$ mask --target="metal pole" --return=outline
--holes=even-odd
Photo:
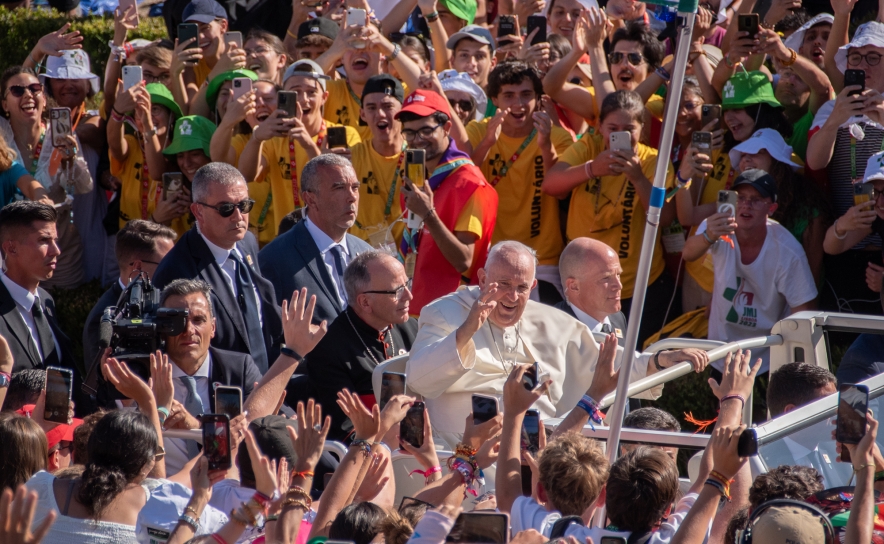
[[[627,400],[627,394],[645,299],[649,273],[657,235],[661,210],[664,204],[665,184],[676,123],[691,40],[691,36],[699,0],[680,0],[678,6],[679,25],[675,63],[669,86],[653,187],[647,217],[639,263],[618,382],[616,399],[606,418],[609,423],[610,429],[606,447],[609,461],[612,465],[618,456],[621,429]],[[604,526],[604,516],[597,516],[596,526]]]

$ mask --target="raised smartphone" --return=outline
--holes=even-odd
[[[187,40],[195,39],[189,46],[188,49],[199,48],[199,28],[197,24],[193,23],[182,23],[178,25],[178,44],[184,44]]]
[[[424,418],[425,402],[416,401],[408,410],[405,417],[400,423],[400,439],[403,441],[416,448],[422,447],[424,439]]]
[[[503,45],[511,41],[510,36],[514,36],[516,33],[516,21],[514,15],[503,15],[499,15],[497,34],[497,40],[499,45]]]
[[[859,90],[851,91],[848,95],[860,95],[865,88],[866,75],[864,70],[850,69],[846,69],[844,75],[844,87],[857,85],[861,87]]]
[[[68,136],[72,135],[71,112],[70,108],[50,108],[50,119],[52,134],[52,140],[53,146],[58,147],[65,144]]]
[[[457,543],[498,544],[506,544],[509,540],[509,515],[495,512],[465,512],[458,515],[454,525],[446,538],[446,542]]]
[[[711,132],[696,131],[692,135],[692,146],[698,151],[704,154],[711,156],[712,150],[712,142],[713,136]]]
[[[249,78],[236,78],[232,80],[232,96],[233,100],[236,100],[252,91],[252,80]]]
[[[872,195],[875,187],[870,183],[857,183],[853,185],[854,197],[854,205],[864,204],[872,202]]]
[[[749,32],[749,37],[753,37],[759,32],[759,16],[756,12],[751,14],[742,14],[738,16],[738,31],[742,31]]]
[[[527,411],[524,417],[521,433],[521,446],[534,456],[540,450],[539,439],[539,433],[542,432],[542,425],[540,419],[539,410],[532,409]]]
[[[426,152],[422,149],[408,149],[406,152],[406,174],[414,187],[423,187],[426,176]]]
[[[162,197],[164,201],[170,198],[174,198],[182,189],[184,181],[183,174],[180,172],[163,173],[163,193]]]
[[[232,460],[230,448],[230,422],[229,417],[225,414],[205,414],[200,417],[202,424],[203,446],[203,453],[208,461],[208,470],[229,469],[232,465]]]
[[[225,33],[224,42],[229,44],[231,42],[236,44],[237,48],[243,49],[243,37],[241,32],[237,31],[229,31]]]
[[[342,126],[337,127],[329,127],[327,130],[327,139],[329,149],[338,148],[349,148],[346,133],[346,128]]]
[[[215,388],[215,413],[220,414],[225,414],[231,419],[238,416],[242,413],[242,388],[235,386],[224,386],[220,385]]]
[[[537,15],[530,15],[527,20],[527,35],[531,35],[534,30],[537,30],[537,34],[532,38],[530,46],[535,44],[548,42],[547,31],[547,19],[545,16]]]
[[[868,386],[853,384],[842,384],[839,388],[839,398],[836,421],[836,441],[846,444],[857,444],[865,435],[867,426],[866,415],[868,410],[869,390]]]
[[[720,190],[718,196],[717,213],[727,212],[731,217],[735,217],[736,209],[738,201],[738,194],[734,191]]]
[[[406,374],[389,372],[383,372],[381,382],[381,392],[379,404],[380,409],[383,410],[389,400],[396,395],[404,395],[406,386]]]
[[[610,150],[615,151],[619,151],[632,152],[631,134],[628,132],[622,131],[624,132],[613,132],[610,134],[609,145]]]
[[[741,434],[738,440],[737,449],[739,457],[748,457],[757,455],[758,451],[758,447],[757,434],[755,430],[751,428],[746,428]]]
[[[49,366],[46,370],[44,420],[59,423],[68,424],[71,398],[72,394],[73,372],[68,369]]]
[[[534,390],[539,384],[538,380],[539,376],[539,366],[537,362],[534,362],[530,368],[524,373],[522,378],[522,382],[525,388],[530,391]]]
[[[286,118],[294,118],[298,116],[298,91],[279,91],[277,98],[277,108],[286,112]]]
[[[122,77],[123,89],[127,90],[139,84],[143,81],[142,66],[122,66]]]
[[[473,393],[472,398],[472,407],[473,421],[475,425],[487,422],[497,416],[499,412],[499,404],[497,398]]]
[[[714,121],[718,123],[713,127],[713,131],[719,129],[721,125],[722,109],[720,104],[703,104],[701,110],[701,125],[705,127]]]

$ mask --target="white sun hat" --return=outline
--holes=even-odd
[[[884,23],[874,21],[870,21],[859,26],[856,31],[852,40],[846,45],[840,47],[835,55],[835,60],[837,68],[843,73],[847,70],[847,58],[848,50],[852,48],[859,48],[868,45],[884,48]]]
[[[787,38],[784,40],[784,44],[788,47],[796,51],[798,50],[803,43],[806,32],[811,28],[820,24],[825,24],[832,25],[834,21],[834,17],[832,15],[825,13],[820,13],[812,18],[799,28]]]
[[[773,158],[780,162],[787,164],[794,170],[798,170],[802,167],[791,160],[792,152],[792,147],[787,144],[780,133],[773,129],[765,128],[757,131],[749,138],[732,149],[729,153],[732,166],[737,167],[743,154],[755,154],[762,150],[766,150]]]
[[[92,92],[99,93],[100,81],[99,76],[91,72],[91,63],[88,55],[83,49],[61,51],[61,56],[48,56],[46,62],[46,72],[39,75],[40,82],[47,86],[46,79],[86,79],[90,81]]]

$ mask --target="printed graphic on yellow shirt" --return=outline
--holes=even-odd
[[[349,232],[375,246],[375,240],[387,243],[384,231],[391,227],[391,240],[398,248],[405,226],[404,222],[397,221],[402,215],[401,198],[400,198],[404,169],[404,156],[401,152],[391,156],[384,156],[377,152],[370,142],[363,142],[351,148],[351,160],[360,183],[360,199],[356,222]]]

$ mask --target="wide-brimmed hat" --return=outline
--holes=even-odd
[[[874,154],[868,159],[863,178],[862,183],[878,180],[884,180],[884,151],[879,152]]]
[[[438,77],[445,92],[451,90],[465,92],[471,95],[474,99],[476,103],[474,118],[477,121],[481,121],[484,117],[485,111],[487,108],[487,97],[483,89],[474,82],[467,72],[457,72],[457,70],[451,69],[439,72]]]
[[[774,107],[782,107],[775,97],[772,85],[766,74],[759,71],[747,72],[739,71],[728,80],[722,89],[722,110],[741,109],[751,105],[764,103]]]
[[[474,22],[477,9],[477,0],[441,0],[442,5],[446,7],[452,14],[470,24]]]
[[[800,48],[803,43],[806,32],[811,28],[820,24],[825,24],[832,25],[834,21],[834,16],[826,13],[820,13],[812,18],[794,32],[787,38],[783,41],[787,48],[788,47],[796,51]]]
[[[846,71],[848,50],[852,48],[859,48],[868,45],[884,48],[884,23],[874,21],[870,21],[859,26],[856,31],[852,40],[847,44],[839,48],[835,55],[835,60],[837,68],[843,73]]]
[[[182,111],[180,107],[175,101],[171,92],[163,83],[154,83],[146,84],[146,89],[151,99],[151,103],[161,105],[170,110],[173,121],[181,117],[182,115]]]
[[[38,76],[40,80],[44,85],[48,85],[45,80],[48,79],[84,79],[89,80],[93,93],[99,93],[100,81],[99,76],[91,72],[91,63],[88,54],[82,49],[68,50],[61,51],[61,56],[48,56],[46,62],[46,72]]]
[[[176,121],[173,132],[173,138],[172,143],[162,152],[167,155],[173,155],[183,152],[198,149],[203,150],[207,157],[211,157],[210,147],[211,138],[215,130],[216,126],[207,118],[197,115],[191,115],[180,118]]]
[[[731,163],[735,168],[738,164],[743,154],[755,154],[762,150],[766,150],[775,160],[787,164],[794,170],[800,169],[801,165],[797,164],[791,160],[793,151],[792,147],[788,145],[780,133],[773,129],[769,128],[764,128],[756,131],[751,137],[732,148],[729,154]]]

